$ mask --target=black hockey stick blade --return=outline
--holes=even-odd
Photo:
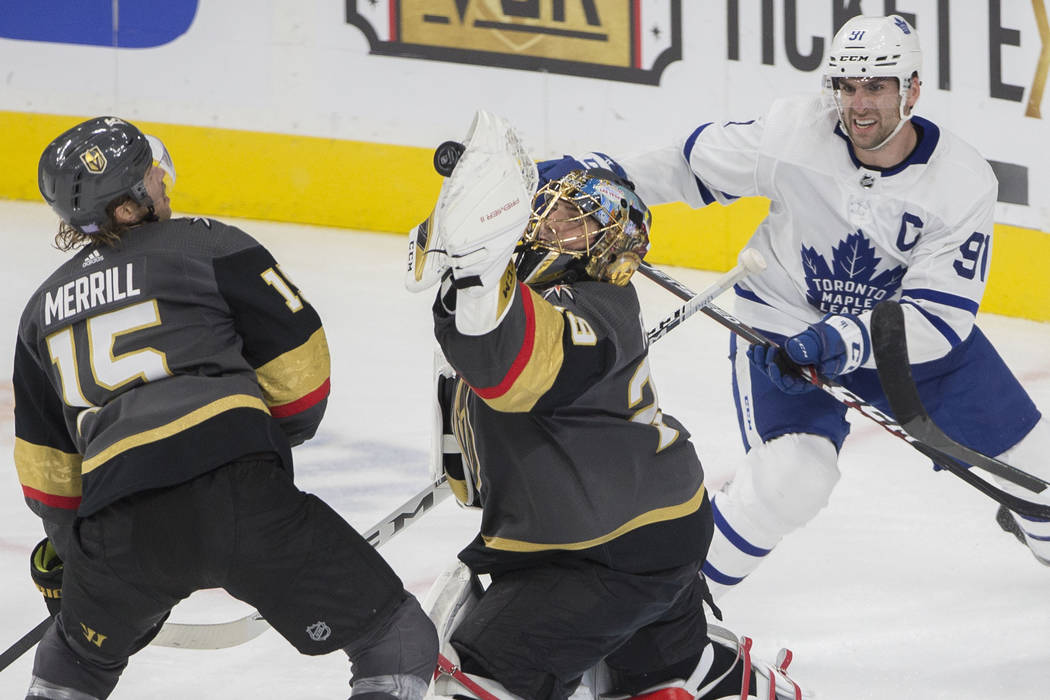
[[[907,433],[938,451],[960,462],[979,468],[1035,493],[1043,493],[1050,484],[1021,470],[969,448],[953,440],[940,429],[927,412],[916,387],[909,363],[903,310],[897,301],[883,301],[876,306],[872,314],[871,328],[873,352],[883,390],[898,421]]]
[[[38,643],[52,623],[55,618],[49,617],[41,622],[17,641],[0,655],[0,671],[2,671],[24,654],[28,650]]]

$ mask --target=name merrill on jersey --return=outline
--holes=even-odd
[[[113,266],[81,276],[51,291],[45,292],[44,315],[44,326],[50,325],[54,321],[61,321],[102,305],[139,295],[141,291],[134,286],[132,262],[122,266]]]

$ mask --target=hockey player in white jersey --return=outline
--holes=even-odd
[[[762,252],[770,267],[736,287],[736,316],[776,340],[795,364],[812,366],[888,412],[874,366],[869,335],[871,309],[882,299],[899,299],[905,312],[910,358],[922,398],[935,421],[953,439],[1044,478],[1049,477],[1050,426],[975,323],[989,268],[998,182],[986,161],[969,144],[912,112],[920,95],[921,51],[914,29],[900,16],[851,18],[835,36],[825,67],[823,96],[775,100],[765,115],[750,121],[709,122],[696,128],[681,144],[620,161],[646,202],[684,201],[695,207],[757,195],[771,199],[770,212],[747,245]],[[785,535],[810,521],[826,504],[839,476],[837,454],[848,432],[844,406],[799,377],[781,371],[768,348],[739,346],[731,339],[734,396],[747,457],[730,484],[713,498],[716,532],[704,570],[716,597],[748,576]],[[1000,512],[1000,523],[1022,536],[1038,560],[1050,566],[1050,523]],[[1002,488],[1030,497],[1007,483]]]

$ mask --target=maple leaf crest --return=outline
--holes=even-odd
[[[900,286],[906,267],[902,265],[878,272],[878,266],[882,259],[875,255],[875,248],[860,228],[832,247],[831,265],[814,247],[802,246],[801,257],[807,288],[807,302],[825,312],[832,310],[827,299],[830,292],[834,298],[834,311],[845,311],[859,313],[866,308],[870,308],[872,299],[890,298]]]
[[[875,256],[875,250],[859,228],[833,249],[833,259],[836,272],[840,272],[840,277],[857,281],[870,280],[880,259]]]

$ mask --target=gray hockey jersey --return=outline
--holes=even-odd
[[[67,523],[75,512],[85,516],[131,493],[180,483],[246,454],[276,451],[291,471],[290,445],[311,438],[324,413],[329,387],[330,359],[319,316],[282,272],[268,251],[239,229],[200,217],[145,224],[125,232],[118,246],[87,246],[54,272],[30,298],[20,321],[13,379],[15,399],[15,462],[25,498],[32,509],[47,520]]]

